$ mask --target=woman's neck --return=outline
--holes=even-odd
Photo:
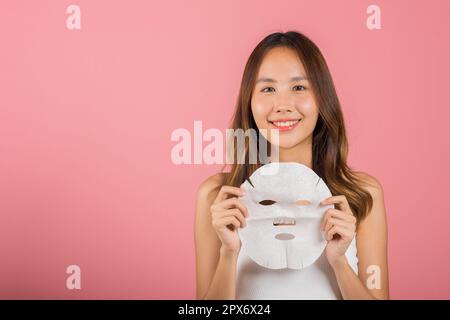
[[[312,138],[309,138],[294,146],[290,148],[279,148],[279,162],[295,162],[300,163],[307,166],[307,167],[312,168]]]

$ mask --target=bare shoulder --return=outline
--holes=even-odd
[[[358,231],[361,235],[363,229],[379,230],[386,227],[386,213],[384,201],[384,195],[383,188],[379,180],[373,176],[367,173],[363,172],[357,172],[356,174],[361,183],[360,186],[370,194],[373,200],[371,209],[367,216],[362,220]]]
[[[378,199],[382,199],[383,195],[383,188],[379,180],[375,177],[365,172],[360,171],[356,171],[355,174],[361,182],[362,182],[361,187],[371,194],[374,200]]]
[[[201,182],[197,190],[197,197],[198,201],[205,201],[212,202],[212,201],[217,194],[224,182],[226,173],[222,172],[219,172],[207,178]]]

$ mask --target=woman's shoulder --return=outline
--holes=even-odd
[[[366,172],[360,171],[355,171],[354,173],[360,182],[362,182],[360,186],[372,195],[373,198],[378,198],[383,195],[383,188],[381,182],[374,176]]]
[[[199,184],[197,191],[197,196],[202,199],[207,199],[211,197],[212,195],[217,194],[220,188],[223,184],[225,180],[227,172],[219,172],[208,177]]]
[[[374,237],[386,235],[387,225],[387,219],[383,188],[379,180],[372,175],[364,172],[359,172],[357,175],[361,183],[361,187],[371,195],[372,201],[369,211],[365,217],[359,223],[357,232],[359,236],[357,240],[361,241],[361,239],[366,238],[372,243]],[[363,235],[368,235],[367,237]]]

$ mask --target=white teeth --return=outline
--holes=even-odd
[[[278,127],[288,127],[293,125],[297,123],[300,120],[294,120],[292,121],[277,122],[273,122],[274,125]]]

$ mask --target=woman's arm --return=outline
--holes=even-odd
[[[373,207],[366,218],[359,223],[356,240],[358,256],[358,274],[357,276],[348,263],[344,254],[341,259],[337,259],[332,265],[342,295],[344,299],[389,299],[388,271],[387,258],[387,225],[383,191],[379,182],[374,178],[368,175],[364,175],[364,179],[372,185],[367,188],[373,198]]]
[[[221,248],[221,243],[212,226],[210,207],[218,193],[218,189],[214,189],[220,184],[220,178],[216,175],[205,180],[200,186],[197,192],[195,222],[195,245],[196,251],[197,299],[235,299],[235,284],[236,264],[237,254],[228,251]]]
[[[226,252],[221,249],[219,259],[215,273],[210,286],[206,294],[202,299],[209,300],[235,300],[235,286],[236,268],[237,254],[233,252]]]

